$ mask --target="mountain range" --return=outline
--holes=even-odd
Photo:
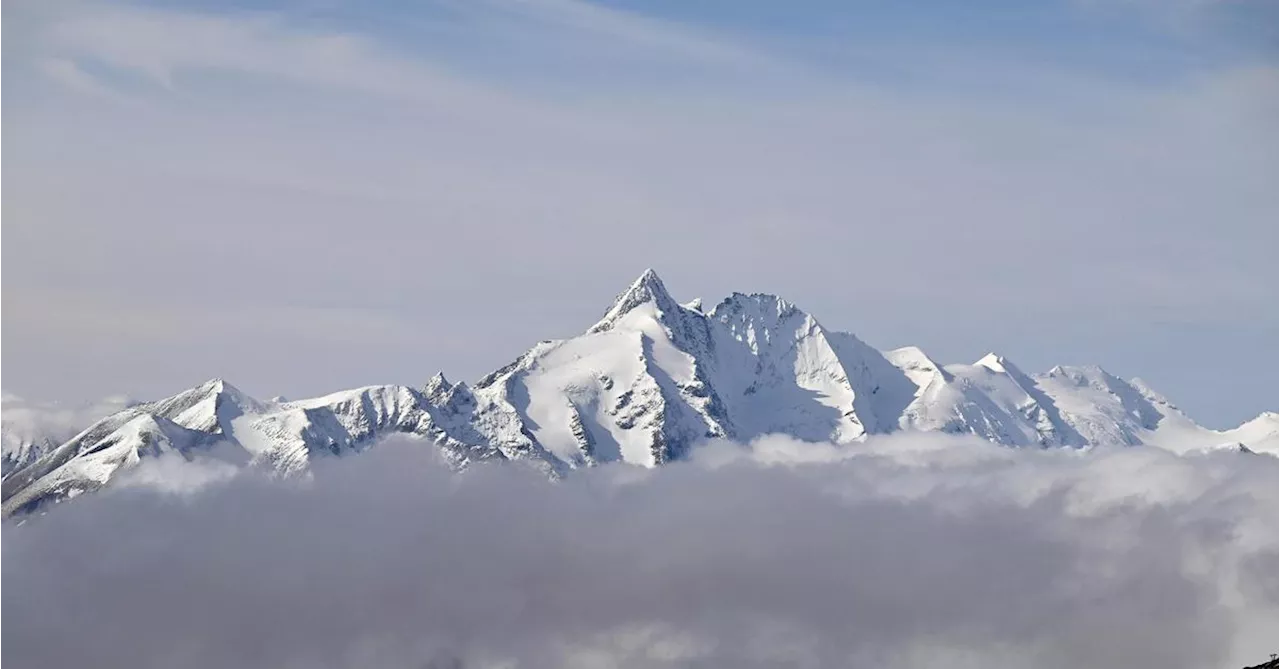
[[[391,434],[409,435],[437,448],[454,468],[485,460],[522,460],[558,477],[578,468],[616,460],[650,468],[683,457],[700,441],[719,438],[745,440],[768,434],[785,434],[800,440],[855,444],[872,435],[911,430],[974,435],[1008,447],[1043,448],[1149,445],[1180,452],[1219,448],[1276,454],[1278,415],[1270,411],[1230,431],[1204,429],[1139,379],[1125,381],[1096,366],[1057,366],[1042,374],[1029,374],[994,352],[971,364],[940,364],[916,346],[880,352],[849,333],[830,330],[791,303],[772,295],[735,293],[708,309],[698,300],[682,304],[673,298],[655,272],[647,270],[620,295],[601,319],[578,337],[538,343],[514,361],[471,384],[450,382],[438,373],[421,387],[371,386],[300,401],[257,400],[218,378],[163,400],[126,406],[63,441],[4,420],[2,515],[28,512],[102,486],[145,459],[171,453],[190,461],[213,452],[238,464],[256,464],[286,474],[304,471],[315,458],[360,453]]]

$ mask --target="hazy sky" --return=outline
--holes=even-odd
[[[1225,427],[1277,406],[1276,3],[1264,1],[1071,0],[1064,2],[586,2],[575,0],[388,2],[102,3],[7,1],[4,16],[3,387],[26,397],[84,401],[120,392],[156,398],[220,375],[253,395],[307,395],[371,383],[420,384],[436,371],[469,380],[506,363],[534,342],[584,331],[643,268],[655,267],[679,299],[717,300],[732,290],[773,292],[882,349],[915,343],[944,362],[971,362],[992,349],[1029,370],[1095,362],[1124,377],[1141,376],[1211,427]]]

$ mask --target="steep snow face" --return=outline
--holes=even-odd
[[[888,355],[873,348],[850,333],[828,332],[827,337],[840,359],[851,381],[863,402],[856,403],[859,413],[865,416],[863,423],[871,433],[886,433],[900,429],[907,410],[920,391],[919,385],[908,370],[893,362]]]
[[[266,405],[246,395],[221,379],[215,378],[194,389],[146,407],[145,412],[168,418],[177,424],[192,430],[213,435],[227,435],[231,430],[231,421],[247,413],[260,413],[267,409]]]
[[[515,410],[506,399],[506,385],[495,386],[488,393],[476,394],[465,383],[451,384],[438,374],[426,387],[427,410],[432,420],[426,436],[443,449],[446,459],[459,468],[471,462],[492,459],[532,460],[545,470],[553,473],[561,470],[559,463],[538,445]]]
[[[1134,445],[1145,443],[1148,435],[1162,425],[1167,428],[1190,420],[1170,404],[1156,404],[1139,389],[1095,366],[1072,367],[1058,366],[1036,378],[1036,383],[1058,407],[1065,422],[1080,435],[1083,442]]]
[[[990,353],[971,365],[950,365],[940,368],[915,348],[890,352],[887,357],[910,377],[918,389],[916,398],[908,407],[902,427],[974,434],[998,443],[1016,446],[1065,447],[1085,447],[1093,445],[1154,445],[1181,451],[1220,445],[1224,435],[1199,427],[1170,402],[1138,381],[1126,382],[1097,367],[1055,367],[1047,373],[1033,376],[1025,373],[1005,357]]]
[[[201,385],[164,400],[132,406],[99,420],[74,437],[22,468],[11,473],[0,486],[5,500],[9,499],[16,491],[29,485],[91,449],[135,418],[145,415],[170,421],[179,426],[206,435],[203,439],[207,443],[220,439],[230,431],[232,421],[245,413],[262,411],[266,407],[220,379],[215,378]]]
[[[1054,405],[1018,367],[1003,357],[991,353],[972,365],[957,364],[941,366],[916,347],[907,347],[889,352],[886,356],[914,386],[915,392],[899,421],[900,428],[976,435],[995,442],[1013,446],[1038,447],[1083,445],[1075,434],[1065,426]]]
[[[679,318],[682,308],[670,295],[658,275],[651,269],[647,269],[622,293],[617,296],[613,304],[601,320],[588,330],[586,334],[594,334],[616,328],[625,320],[636,322],[634,311],[642,307],[647,307],[650,315],[661,321],[668,318],[673,319]]]
[[[329,395],[314,399],[283,403],[270,412],[246,415],[232,424],[231,436],[255,458],[269,461],[278,471],[291,472],[305,469],[312,458],[321,453],[340,455],[361,450],[379,436],[392,433],[426,435],[431,423],[420,394],[405,386],[373,386]]]
[[[950,382],[953,378],[943,368],[943,366],[934,361],[918,347],[909,346],[892,350],[884,353],[885,358],[907,378],[915,387],[912,396],[913,400],[922,396],[929,387],[935,384],[942,384]]]
[[[1277,453],[1277,415],[1269,412],[1233,430],[1218,432],[1201,427],[1140,380],[1124,381],[1096,367],[1056,367],[1042,375],[1029,376],[1008,359],[992,353],[971,364],[941,365],[915,346],[880,352],[851,334],[827,330],[815,318],[775,295],[735,293],[707,311],[699,299],[682,305],[672,297],[657,274],[649,269],[620,294],[601,319],[579,337],[540,343],[472,386],[433,376],[420,390],[404,386],[372,386],[305,400],[259,402],[218,378],[167,399],[118,410],[59,444],[38,442],[5,425],[4,515],[33,509],[104,485],[122,471],[165,452],[192,460],[222,442],[241,460],[287,474],[306,470],[316,458],[362,453],[390,433],[417,437],[456,467],[491,459],[524,461],[555,477],[575,468],[616,460],[651,468],[684,456],[698,441],[714,438],[746,439],[778,432],[806,441],[858,442],[871,434],[907,429],[973,434],[1003,445],[1035,448],[1149,444],[1177,451],[1216,449]]]
[[[648,270],[618,297],[602,319],[582,336],[538,345],[515,362],[481,381],[476,393],[506,400],[518,413],[539,445],[569,468],[616,460],[652,467],[680,456],[696,441],[719,437],[751,438],[766,433],[785,433],[804,440],[852,442],[872,432],[893,430],[914,394],[914,384],[880,353],[849,334],[828,332],[811,316],[776,296],[734,294],[708,312],[676,302],[655,274]]]
[[[728,436],[723,407],[705,375],[704,360],[711,354],[712,338],[705,315],[676,303],[654,272],[646,271],[584,335],[569,340],[542,343],[511,364],[479,382],[476,393],[494,403],[511,406],[532,436],[534,442],[568,468],[616,460],[646,466],[656,466],[680,455],[698,439]]]
[[[862,437],[866,431],[854,408],[855,393],[839,360],[816,320],[787,302],[773,296],[735,294],[713,308],[709,316],[723,328],[722,365],[717,366],[718,378],[733,401],[732,413],[744,437],[773,432],[791,433],[802,439],[850,441]]]
[[[19,396],[5,393],[0,401],[0,478],[4,478],[38,459],[104,416],[117,412],[136,403],[124,396],[108,397],[96,402],[79,405],[64,405],[57,403],[29,401]]]
[[[1280,455],[1280,415],[1274,412],[1265,412],[1236,428],[1221,433],[1231,443],[1238,443],[1253,452]]]
[[[420,391],[402,386],[373,386],[297,402],[261,403],[217,379],[167,399],[130,408],[103,419],[4,481],[3,515],[29,510],[99,487],[118,472],[140,464],[143,459],[173,452],[187,459],[220,443],[243,455],[237,460],[266,466],[285,475],[305,470],[315,457],[358,453],[390,433],[414,436],[438,447],[447,460],[459,468],[478,460],[537,456],[497,434],[501,428],[485,432],[490,413],[470,396],[465,387],[448,385],[442,378],[431,388],[438,405]]]
[[[30,464],[57,447],[58,443],[50,435],[37,431],[28,431],[0,424],[0,479],[7,478],[9,474]]]
[[[1087,441],[1064,418],[1054,399],[1045,393],[1035,380],[1027,375],[1011,361],[994,353],[989,353],[977,362],[973,367],[987,369],[992,374],[986,379],[994,383],[990,394],[1004,410],[1009,411],[1010,415],[1025,420],[1034,430],[1036,443],[1042,446],[1084,446]]]
[[[29,511],[49,503],[60,501],[97,488],[107,483],[118,471],[135,466],[145,457],[157,457],[166,453],[182,454],[202,443],[204,434],[184,427],[168,419],[148,414],[141,414],[131,419],[79,454],[6,499],[3,504],[3,513],[6,517],[19,510]]]
[[[870,389],[875,385],[858,353],[848,346],[843,360],[830,336],[814,318],[788,302],[772,295],[736,293],[716,306],[708,317],[720,326],[715,380],[730,403],[729,413],[743,438],[774,432],[790,434],[804,440],[846,442],[860,439],[869,431],[864,419],[875,425],[875,412],[870,400]]]

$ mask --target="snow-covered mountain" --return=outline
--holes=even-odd
[[[4,441],[3,515],[26,511],[94,489],[146,458],[168,453],[190,460],[214,453],[288,473],[305,470],[314,458],[359,453],[389,434],[409,435],[437,448],[455,467],[496,459],[528,461],[553,476],[601,462],[620,461],[650,467],[683,457],[699,441],[712,438],[748,439],[777,432],[805,440],[854,444],[872,435],[910,429],[970,434],[1013,447],[1070,447],[1149,444],[1178,451],[1223,448],[1276,453],[1278,415],[1269,412],[1233,430],[1219,432],[1202,428],[1140,380],[1124,381],[1097,367],[1058,367],[1030,376],[1006,358],[991,353],[972,364],[939,364],[915,346],[880,352],[849,333],[831,331],[793,304],[772,295],[736,293],[705,311],[700,300],[681,305],[652,270],[643,273],[583,335],[563,340],[541,342],[508,365],[467,386],[437,375],[421,387],[373,386],[300,401],[257,401],[218,378],[161,401],[131,406],[99,420],[57,446],[30,433]]]
[[[31,402],[20,396],[4,393],[0,403],[4,419],[0,423],[0,477],[6,477],[22,465],[31,462],[65,442],[94,420],[121,410],[135,403],[126,396],[109,397],[92,404],[68,406],[56,403]]]

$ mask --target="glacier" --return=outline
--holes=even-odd
[[[1270,411],[1230,431],[1204,429],[1140,379],[1125,381],[1096,366],[1060,367],[1032,375],[994,352],[971,364],[939,364],[916,346],[880,352],[849,333],[828,330],[813,316],[775,295],[734,293],[708,310],[700,299],[678,303],[655,272],[648,269],[618,296],[599,321],[577,337],[540,342],[511,363],[469,385],[437,375],[420,387],[373,385],[306,400],[257,400],[218,377],[164,400],[132,405],[98,420],[62,443],[31,430],[5,429],[1,512],[5,517],[29,512],[101,487],[147,458],[169,455],[191,460],[232,448],[240,461],[286,475],[304,472],[315,458],[359,454],[390,434],[405,435],[437,450],[456,469],[491,460],[520,460],[558,478],[577,468],[618,461],[651,468],[686,456],[697,443],[708,439],[750,440],[768,434],[784,434],[803,441],[855,445],[872,435],[911,430],[973,435],[1008,447],[1085,449],[1100,446],[1153,446],[1180,452],[1221,449],[1277,454],[1277,414]]]

